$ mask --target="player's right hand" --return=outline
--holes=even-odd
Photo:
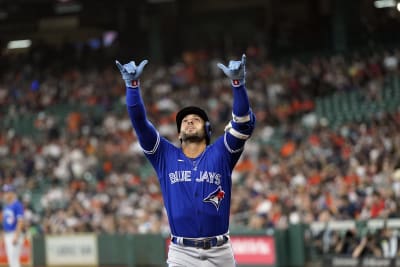
[[[134,61],[132,61],[128,63],[123,65],[117,60],[115,62],[124,80],[127,87],[135,88],[139,86],[139,78],[145,66],[148,62],[148,60],[143,60],[137,67]]]

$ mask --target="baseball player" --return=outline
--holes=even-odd
[[[8,184],[4,184],[2,189],[4,196],[4,202],[2,218],[4,234],[4,239],[6,251],[8,262],[10,267],[20,267],[20,256],[22,248],[23,242],[23,224],[24,210],[23,205],[18,199],[15,190],[14,186]]]
[[[193,106],[185,107],[176,114],[176,121],[178,136],[182,147],[177,147],[159,134],[153,125],[148,121],[140,92],[139,77],[148,61],[144,60],[137,67],[134,61],[123,65],[116,61],[118,67],[126,84],[126,102],[129,115],[141,146],[145,155],[152,165],[157,173],[170,226],[171,236],[167,262],[169,267],[177,267],[222,266],[226,267],[235,266],[234,256],[228,235],[232,179],[231,174],[233,169],[243,151],[246,140],[250,137],[255,126],[255,117],[250,107],[245,85],[245,71],[246,55],[239,61],[230,61],[228,67],[219,62],[218,66],[231,81],[233,94],[233,106],[232,119],[225,128],[224,134],[220,136],[211,144],[211,128],[210,121],[205,111],[199,107]]]

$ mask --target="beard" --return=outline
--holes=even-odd
[[[195,143],[199,143],[205,140],[205,134],[203,130],[202,132],[188,133],[182,133],[181,136],[181,141],[184,142]]]

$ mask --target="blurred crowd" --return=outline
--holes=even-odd
[[[400,248],[399,243],[400,239],[399,230],[394,228],[384,227],[377,229],[366,229],[368,228],[358,229],[355,227],[351,227],[346,230],[331,230],[327,228],[319,233],[311,239],[315,254],[320,256],[323,255],[327,256],[338,255],[345,257],[358,258],[372,257],[379,258],[398,258],[400,255]]]
[[[162,197],[154,171],[144,157],[131,126],[125,107],[125,86],[114,63],[115,51],[95,51],[66,47],[58,49],[43,47],[34,48],[28,55],[3,55],[0,65],[0,178],[2,183],[11,182],[16,186],[26,208],[26,219],[31,233],[55,234],[76,232],[119,233],[169,233],[168,225],[162,202]],[[284,63],[272,62],[265,58],[258,48],[249,47],[246,52],[248,58],[246,84],[252,108],[257,116],[256,129],[234,171],[231,216],[231,227],[256,229],[283,228],[295,223],[326,222],[330,220],[386,218],[400,217],[400,109],[392,113],[379,112],[368,121],[347,122],[335,129],[328,122],[314,113],[316,98],[330,97],[334,93],[360,91],[366,100],[379,101],[379,93],[399,72],[400,50],[344,55],[315,56],[303,61],[295,59]],[[223,133],[224,127],[231,118],[232,94],[229,82],[217,67],[217,63],[238,58],[242,55],[220,55],[203,51],[187,51],[176,62],[165,65],[149,62],[141,78],[141,91],[147,110],[148,117],[162,134],[173,142],[177,141],[175,114],[181,107],[191,104],[199,105],[207,109],[213,128],[213,138]],[[33,115],[32,132],[21,133],[5,122],[22,120]],[[66,110],[64,117],[57,112],[62,108]],[[132,54],[132,60],[141,61]],[[277,134],[281,141],[274,141]]]

